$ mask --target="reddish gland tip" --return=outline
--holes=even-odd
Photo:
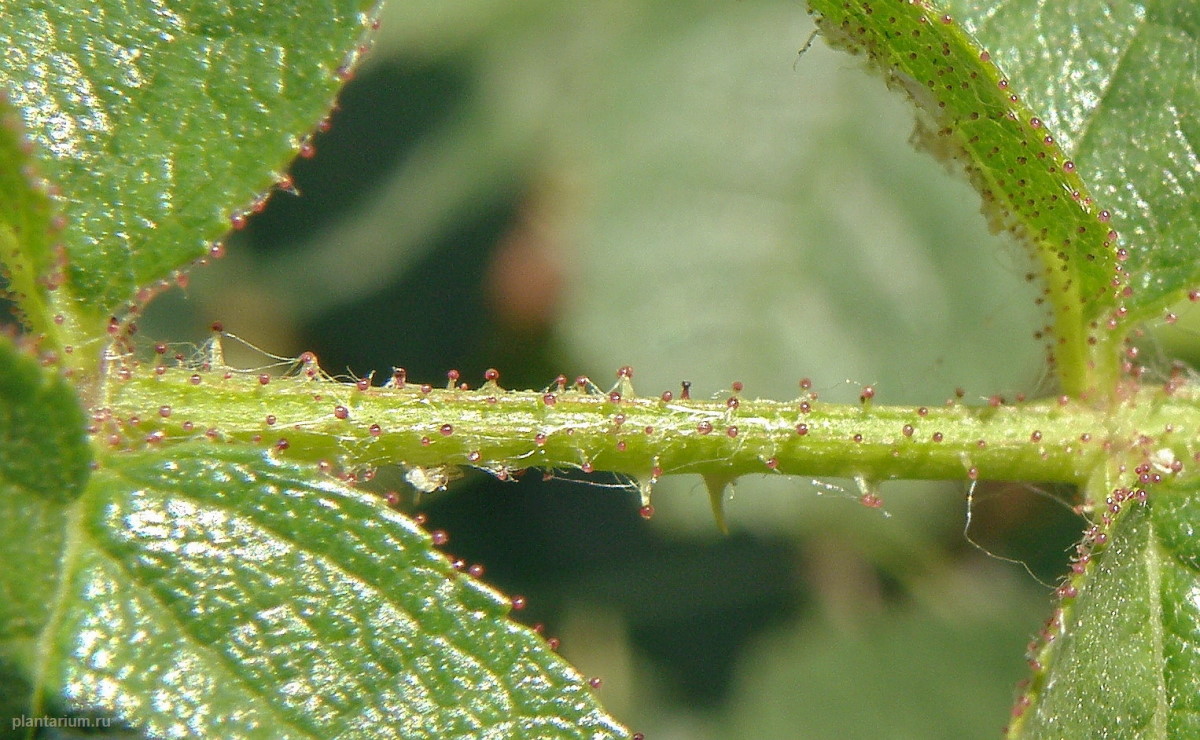
[[[648,504],[643,506],[639,510],[639,515],[644,519],[648,520],[652,518],[655,512],[654,507]]]
[[[523,610],[527,605],[526,597],[522,595],[514,595],[510,601],[512,609],[518,611]]]
[[[349,414],[349,410],[345,407],[340,405],[334,407],[334,416],[339,419],[343,420],[348,418]]]
[[[599,689],[602,684],[602,679],[598,677],[593,677],[588,680],[589,686],[594,689]]]
[[[223,333],[223,324],[220,322],[213,322],[210,327],[211,331],[218,333]]]
[[[619,378],[626,378],[631,379],[633,376],[633,368],[627,365],[620,368],[617,374]]]
[[[498,380],[500,373],[495,369],[487,369],[484,374],[485,380],[493,382]]]
[[[449,424],[445,424],[440,427],[439,433],[444,436],[450,436],[453,432],[453,426]]]
[[[443,546],[449,542],[449,535],[443,530],[436,530],[430,533],[432,541],[435,546]]]
[[[732,390],[736,393],[740,393],[744,389],[744,385],[741,381],[736,381],[732,383]]]
[[[268,374],[260,374],[258,377],[258,381],[260,385],[268,385],[271,379]]]

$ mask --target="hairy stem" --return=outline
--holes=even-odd
[[[412,467],[467,465],[499,472],[530,468],[611,471],[649,482],[669,473],[697,473],[729,478],[752,473],[870,478],[1038,480],[1083,483],[1115,452],[1136,446],[1173,449],[1176,456],[1192,455],[1193,403],[1147,387],[1140,395],[1157,394],[1159,401],[1143,403],[1136,428],[1167,430],[1153,438],[1110,427],[1110,417],[1088,405],[1064,398],[1009,405],[912,407],[821,402],[811,394],[791,401],[752,400],[733,394],[714,400],[637,396],[627,376],[609,393],[591,386],[555,387],[545,391],[510,391],[491,380],[475,391],[400,383],[384,387],[329,381],[313,370],[285,377],[221,370],[158,367],[114,372],[105,407],[94,410],[96,442],[116,448],[167,443],[206,435],[213,439],[263,445],[293,459],[359,468],[397,462]]]

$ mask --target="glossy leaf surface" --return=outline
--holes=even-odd
[[[329,482],[313,482],[310,471],[275,462],[261,452],[204,443],[107,459],[69,516],[54,618],[41,633],[34,674],[42,679],[32,704],[108,714],[157,736],[299,738],[394,736],[409,738],[480,737],[600,738],[625,736],[624,730],[600,710],[583,680],[530,630],[507,620],[508,600],[454,570],[447,558],[431,548],[429,535],[372,497]]]
[[[0,81],[35,141],[46,175],[60,188],[69,225],[64,237],[70,261],[66,291],[84,321],[82,334],[94,333],[138,292],[202,257],[239,216],[234,215],[279,180],[306,137],[326,114],[369,21],[373,0],[219,3],[196,0],[166,5],[118,2],[48,2],[40,0],[0,1],[0,47],[5,49]]]

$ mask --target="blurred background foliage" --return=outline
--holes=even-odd
[[[330,131],[316,138],[317,156],[294,165],[295,195],[282,192],[229,243],[228,257],[193,274],[189,289],[159,296],[143,322],[146,337],[202,340],[212,320],[271,353],[290,355],[313,349],[330,373],[387,374],[397,364],[421,382],[442,382],[451,367],[475,384],[494,366],[508,386],[545,387],[559,372],[609,385],[619,365],[632,364],[639,391],[656,394],[691,380],[693,397],[720,394],[739,379],[750,396],[794,399],[805,376],[824,399],[854,401],[863,383],[875,384],[879,403],[939,405],[961,389],[966,402],[1051,391],[1034,331],[1045,323],[1022,251],[986,230],[974,192],[908,143],[912,112],[853,59],[817,44],[799,56],[813,28],[799,1],[721,0],[712,3],[406,0],[388,5],[374,51],[344,93]],[[1049,612],[1050,590],[1018,565],[989,557],[973,544],[1025,563],[1043,582],[1054,583],[1083,524],[1058,498],[1071,494],[1027,484],[982,483],[974,491],[970,538],[965,536],[966,486],[886,482],[883,512],[859,506],[853,482],[766,477],[741,479],[726,507],[732,533],[719,535],[699,479],[666,479],[656,488],[652,521],[637,517],[637,495],[604,477],[527,475],[514,484],[471,473],[442,493],[417,498],[396,470],[382,470],[375,484],[405,491],[406,505],[452,535],[447,551],[486,568],[489,582],[530,602],[516,617],[562,638],[562,651],[585,674],[603,677],[602,698],[615,714],[651,738],[962,738],[998,736],[1024,667],[1024,648]],[[253,367],[264,357],[230,346],[230,361]]]

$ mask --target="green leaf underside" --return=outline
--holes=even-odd
[[[158,736],[297,738],[376,737],[624,737],[628,733],[600,710],[581,678],[531,631],[508,620],[506,599],[455,571],[422,530],[370,497],[329,481],[313,483],[309,472],[248,449],[194,445],[156,453],[114,456],[105,463],[72,513],[71,542],[56,620],[43,636],[36,674],[45,677],[39,688],[74,709],[106,712]]]
[[[864,55],[887,76],[889,84],[906,91],[924,114],[919,126],[921,143],[939,157],[958,160],[982,196],[984,212],[995,227],[1009,230],[1031,245],[1042,266],[1050,304],[1054,307],[1056,342],[1052,352],[1066,390],[1078,393],[1094,386],[1095,358],[1101,357],[1101,380],[1112,374],[1112,353],[1096,355],[1088,342],[1102,349],[1109,346],[1109,332],[1100,328],[1116,304],[1113,278],[1119,275],[1114,241],[1099,206],[1090,198],[1074,162],[1064,154],[1039,116],[1014,96],[1010,84],[983,49],[947,16],[929,4],[882,0],[814,0],[810,3],[824,36],[835,45]]]
[[[1200,518],[1197,480],[1154,487],[1149,505],[1133,505],[1113,527],[1107,548],[1098,555],[1065,621],[1067,626],[1052,645],[1048,673],[1035,679],[1038,694],[1012,736],[1026,738],[1183,738],[1200,736],[1200,595],[1200,546],[1195,535],[1195,524]]]
[[[375,0],[313,0],[217,4],[195,0],[165,5],[123,2],[0,0],[0,42],[5,62],[0,68],[0,88],[7,91],[38,147],[46,175],[61,188],[69,226],[63,236],[70,259],[67,290],[89,323],[82,328],[87,337],[99,332],[98,323],[134,299],[138,289],[152,285],[205,254],[213,242],[229,229],[233,206],[245,207],[280,178],[305,136],[329,110],[340,82],[336,70],[352,60]]]
[[[1144,3],[1123,0],[1101,3],[1090,0],[1010,0],[1000,3],[969,0],[945,0],[950,13],[989,50],[1023,100],[1042,115],[1065,152],[1075,160],[1098,201],[1113,213],[1112,222],[1130,256],[1125,264],[1134,293],[1122,302],[1137,317],[1152,316],[1200,282],[1200,262],[1194,257],[1200,239],[1200,121],[1194,113],[1200,108],[1200,6],[1191,0]]]
[[[22,120],[0,92],[0,265],[3,269],[9,296],[17,303],[27,323],[43,334],[51,328],[51,313],[48,309],[45,280],[50,277],[54,263],[51,234],[52,205],[43,184],[36,181],[34,164],[30,158]]]

